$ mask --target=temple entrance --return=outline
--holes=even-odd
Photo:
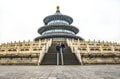
[[[55,42],[61,42],[64,41],[62,42],[66,41],[66,38],[52,38],[52,41]]]

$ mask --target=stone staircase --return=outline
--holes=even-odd
[[[57,65],[57,56],[56,45],[54,44],[52,44],[48,51],[48,53],[46,53],[41,63],[41,65]],[[64,66],[65,65],[79,65],[80,64],[76,57],[74,53],[73,54],[70,48],[70,47],[67,46],[67,44],[65,44],[65,51],[63,55]],[[61,55],[59,55],[59,63],[61,66]]]

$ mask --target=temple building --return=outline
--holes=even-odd
[[[45,17],[43,21],[44,21],[45,25],[46,26],[41,27],[38,29],[38,33],[42,35],[42,36],[35,38],[35,42],[36,41],[40,39],[52,39],[54,41],[66,41],[67,38],[75,39],[79,39],[82,40],[84,39],[78,36],[75,35],[79,32],[79,29],[74,26],[71,25],[73,21],[73,20],[70,16],[64,15],[60,13],[59,6],[57,6],[57,9],[55,14],[53,15],[52,15]]]
[[[43,19],[45,25],[41,27],[38,29],[38,33],[41,34],[41,35],[37,37],[32,41],[22,41],[6,43],[1,43],[0,46],[0,65],[82,65],[101,64],[120,64],[120,44],[115,42],[102,41],[98,40],[99,41],[93,40],[94,41],[89,40],[87,41],[81,37],[76,35],[79,31],[80,30],[76,27],[72,25],[71,25],[73,21],[72,17],[65,15],[60,12],[59,6],[57,6],[57,9],[55,14],[45,17],[44,20]],[[65,49],[64,53],[61,53],[57,54],[56,45],[57,43],[61,44],[61,43],[65,45]]]

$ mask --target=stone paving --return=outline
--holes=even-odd
[[[120,65],[91,65],[89,66],[0,66],[0,79],[120,79]]]

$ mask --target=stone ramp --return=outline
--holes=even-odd
[[[50,66],[46,65],[48,66],[0,66],[0,79],[120,79],[120,65],[97,65],[81,66]]]

